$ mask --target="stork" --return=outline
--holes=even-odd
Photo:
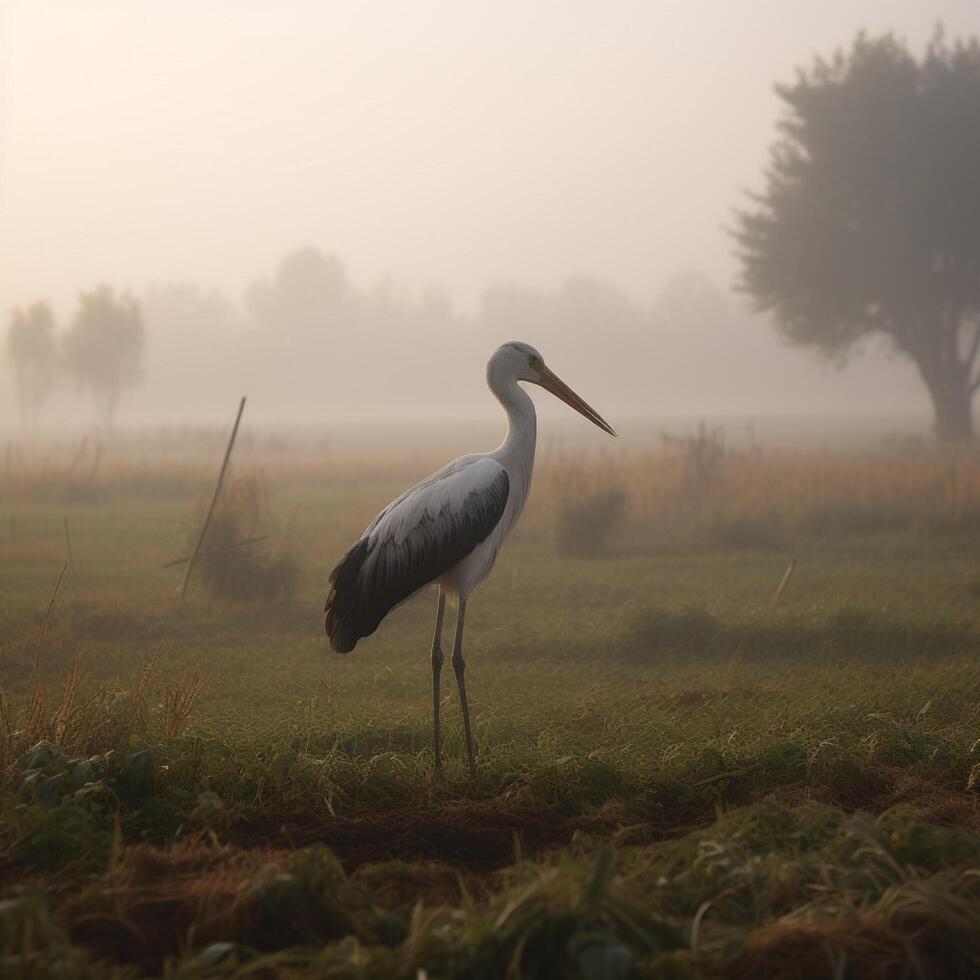
[[[523,342],[509,342],[499,347],[490,357],[485,374],[488,386],[508,416],[508,431],[502,444],[493,452],[469,454],[458,458],[402,494],[379,513],[331,573],[325,608],[325,629],[333,649],[341,654],[353,650],[359,639],[371,635],[391,610],[431,583],[438,584],[438,597],[431,653],[435,768],[441,770],[440,676],[443,663],[442,636],[447,598],[455,600],[457,612],[451,661],[457,682],[471,776],[476,776],[473,740],[465,686],[462,644],[466,604],[471,593],[489,574],[504,540],[521,515],[530,487],[536,445],[536,416],[533,402],[519,382],[540,385],[612,436],[617,434],[594,410],[548,368],[538,350]]]

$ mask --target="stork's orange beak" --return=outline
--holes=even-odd
[[[613,436],[617,434],[606,421],[566,384],[544,365],[539,368],[539,383],[541,387],[553,394],[606,432]]]

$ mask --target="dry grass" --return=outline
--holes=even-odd
[[[299,565],[288,549],[281,543],[276,553],[268,553],[266,546],[267,530],[275,530],[275,522],[270,505],[267,486],[259,476],[252,474],[234,479],[224,488],[213,513],[203,545],[199,574],[206,590],[213,599],[231,602],[266,604],[287,601],[292,597],[299,580]]]
[[[921,529],[932,531],[980,529],[980,453],[923,443],[882,443],[878,449],[850,452],[727,447],[722,431],[701,426],[686,437],[664,437],[659,448],[581,453],[539,451],[534,488],[521,526],[527,533],[552,535],[560,508],[624,490],[630,537],[636,543],[701,543],[723,547],[772,547],[800,537],[842,536]],[[0,502],[113,500],[119,497],[201,499],[208,493],[216,459],[220,457],[225,433],[219,429],[161,432],[151,438],[105,448],[98,470],[89,465],[95,449],[88,445],[79,463],[79,446],[69,442],[25,448],[9,445],[0,472]],[[443,464],[456,447],[410,451],[400,445],[367,456],[351,449],[345,454],[330,454],[322,439],[262,437],[245,431],[236,447],[236,464],[251,473],[275,472],[277,487],[321,486],[329,493],[341,474],[344,486],[384,487],[405,485]],[[338,529],[352,535],[361,529],[384,501],[373,492],[338,520]],[[255,521],[240,500],[236,504],[239,524],[255,526]],[[18,531],[14,525],[4,531],[13,538]]]
[[[868,452],[853,455],[754,449],[726,450],[717,433],[702,429],[691,439],[666,441],[660,449],[643,452],[602,453],[595,457],[552,455],[539,460],[535,488],[522,524],[527,528],[546,529],[568,499],[589,500],[622,489],[628,494],[627,509],[632,533],[641,530],[657,542],[700,543],[723,547],[771,547],[794,539],[914,530],[941,531],[980,528],[980,455],[972,451]]]
[[[787,565],[785,556],[658,555],[575,563],[548,553],[555,505],[626,491],[628,525],[615,547],[725,540],[730,548],[793,536],[969,526],[980,488],[977,459],[894,451],[842,457],[730,448],[704,429],[648,452],[541,457],[523,548],[530,574],[502,568],[482,598],[489,605],[525,592],[474,658],[481,768],[476,783],[464,775],[457,738],[445,776],[433,776],[427,677],[415,651],[429,640],[428,610],[377,637],[364,656],[326,665],[301,629],[289,634],[265,610],[250,623],[237,606],[171,618],[172,580],[159,566],[182,553],[177,528],[192,525],[194,500],[206,499],[214,467],[204,452],[178,464],[109,453],[96,481],[112,505],[81,508],[70,526],[85,579],[82,596],[37,639],[63,546],[63,508],[14,508],[24,540],[6,552],[21,596],[11,608],[5,669],[18,699],[0,696],[1,871],[9,882],[31,878],[37,894],[8,887],[0,914],[0,953],[39,975],[110,976],[114,970],[192,977],[233,973],[235,959],[255,975],[429,976],[971,976],[977,968],[977,856],[980,797],[975,791],[976,621],[959,583],[973,574],[972,555],[936,576],[949,542],[915,541],[914,557],[896,565],[892,540],[861,541],[806,558],[775,609],[769,602]],[[438,465],[442,457],[381,459],[336,470],[312,450],[268,466],[277,488],[299,515],[296,534],[311,580],[396,488]],[[234,542],[262,527],[266,502],[255,482],[229,485]],[[132,685],[97,687],[76,662],[126,673],[160,647],[168,646]],[[193,491],[166,502],[138,488],[168,477]],[[52,743],[47,766],[14,764],[41,740]],[[26,561],[28,533],[48,533],[46,555]],[[837,561],[854,553],[865,563],[841,580]],[[302,598],[313,633],[319,608],[312,587]],[[204,689],[202,664],[222,677]]]
[[[73,663],[58,696],[52,700],[35,663],[29,699],[18,707],[13,707],[7,693],[0,687],[0,775],[9,776],[12,765],[29,749],[40,742],[47,742],[70,755],[79,757],[105,752],[129,742],[132,736],[145,733],[147,726],[149,684],[154,672],[151,666],[145,667],[130,690],[123,690],[114,685],[101,684],[85,696],[81,695],[85,674],[77,663]]]
[[[184,965],[190,977],[211,950],[273,976],[288,961],[309,976],[442,976],[721,977],[820,978],[832,976],[944,978],[974,976],[980,961],[977,873],[949,868],[936,848],[945,835],[907,811],[893,811],[876,820],[811,804],[788,808],[764,801],[695,832],[659,842],[594,846],[581,839],[560,853],[481,873],[438,862],[382,861],[350,872],[321,844],[299,849],[264,845],[246,849],[203,835],[164,846],[137,844],[124,848],[109,871],[91,878],[83,891],[65,889],[51,901],[80,962],[134,963],[153,976],[173,950],[186,947]],[[15,934],[4,945],[12,953],[30,944]],[[44,924],[43,907],[34,906],[30,926]]]
[[[193,670],[186,673],[171,684],[166,684],[163,706],[163,731],[167,738],[175,738],[183,733],[205,684],[198,670]]]
[[[0,785],[18,782],[17,762],[35,746],[45,742],[61,757],[79,759],[129,746],[137,739],[158,728],[166,738],[176,738],[184,732],[206,683],[197,669],[170,677],[150,663],[144,666],[125,688],[114,682],[88,683],[86,673],[78,661],[73,659],[60,685],[52,687],[44,676],[43,632],[35,651],[25,695],[16,702],[0,683]]]
[[[603,554],[607,549],[610,537],[622,519],[627,497],[626,493],[620,488],[612,488],[584,497],[565,497],[561,499],[555,523],[556,548],[560,554],[581,557],[593,557]]]

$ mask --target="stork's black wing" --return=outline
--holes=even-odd
[[[504,513],[510,489],[508,473],[498,461],[486,456],[468,456],[457,460],[402,495],[383,510],[330,574],[331,588],[327,598],[325,628],[333,649],[341,653],[353,650],[358,640],[373,633],[390,610],[453,568],[493,531]]]

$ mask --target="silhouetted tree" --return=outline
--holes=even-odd
[[[101,286],[80,296],[79,307],[64,341],[67,366],[79,385],[91,393],[102,425],[108,431],[113,425],[122,390],[137,383],[142,377],[141,364],[144,342],[144,324],[139,305],[133,297],[124,294],[118,297],[108,286]]]
[[[273,280],[258,280],[245,293],[244,302],[246,310],[258,327],[284,333],[288,337],[323,335],[344,314],[350,288],[342,265],[335,257],[323,255],[317,248],[305,247],[290,254],[283,259]]]
[[[8,327],[7,340],[7,353],[13,366],[18,391],[21,420],[24,425],[36,426],[42,406],[54,386],[59,366],[59,354],[55,332],[56,328],[54,316],[48,304],[44,302],[38,302],[25,309],[17,307],[12,311]]]
[[[772,149],[765,193],[754,198],[756,207],[738,214],[736,232],[744,288],[761,309],[772,312],[784,337],[842,359],[857,341],[874,333],[885,334],[899,351],[913,359],[934,403],[937,435],[947,440],[972,437],[971,401],[980,383],[977,361],[980,339],[980,47],[975,40],[948,45],[938,31],[920,61],[890,34],[873,40],[860,34],[850,52],[800,71],[794,84],[776,86],[786,110],[780,125],[781,137]]]

